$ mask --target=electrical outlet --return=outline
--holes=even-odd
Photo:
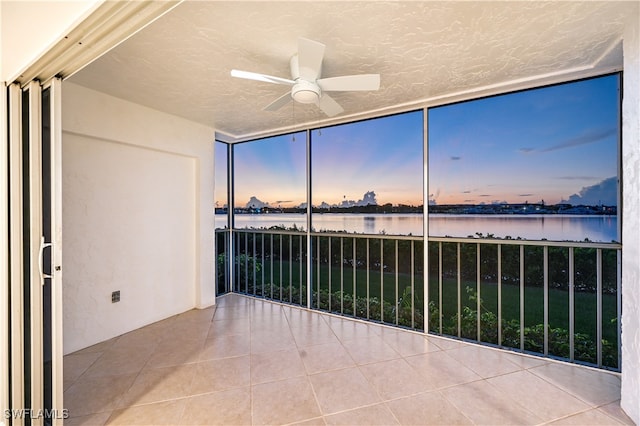
[[[120,292],[119,290],[117,291],[113,291],[111,295],[111,299],[112,303],[115,303],[120,301]]]

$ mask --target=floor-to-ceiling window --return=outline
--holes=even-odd
[[[233,194],[235,217],[233,236],[233,286],[234,290],[341,314],[421,330],[427,325],[429,332],[615,369],[619,368],[620,310],[621,303],[620,272],[621,242],[618,213],[619,187],[620,103],[618,74],[425,109],[427,118],[422,110],[315,129],[233,145]],[[425,195],[428,194],[428,221],[423,216]],[[427,256],[423,251],[426,239],[429,243]],[[429,267],[425,286],[424,264]]]
[[[423,151],[424,141],[423,112],[421,110],[313,130],[311,134],[311,188],[313,212],[311,222],[315,234],[313,240],[313,307],[331,312],[418,329],[422,329],[424,324],[423,269]]]
[[[606,76],[432,108],[428,112],[429,184],[430,296],[434,321],[429,325],[432,331],[568,359],[617,368],[620,306],[619,270],[620,246],[618,203],[620,198],[619,179],[620,111],[619,74]]]

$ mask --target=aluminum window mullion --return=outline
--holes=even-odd
[[[236,291],[235,280],[235,275],[236,253],[234,231],[235,227],[234,196],[235,191],[234,182],[234,148],[232,144],[227,144],[227,217],[229,233],[228,262],[226,272],[229,291],[234,292]]]

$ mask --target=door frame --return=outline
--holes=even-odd
[[[62,261],[62,133],[62,79],[54,78],[45,87],[50,87],[51,117],[51,143],[50,147],[51,153],[51,187],[52,201],[51,212],[52,248],[51,263],[52,277],[51,281],[52,289],[51,300],[52,358],[52,407],[58,415],[54,419],[54,425],[62,425],[62,417],[66,416],[63,401],[64,386],[63,367],[63,320]]]
[[[9,414],[13,425],[24,425],[26,414],[33,415],[31,425],[42,425],[46,416],[58,425],[66,415],[63,405],[63,332],[61,249],[62,234],[61,129],[61,80],[56,77],[43,86],[35,80],[23,87],[15,83],[8,87],[3,98],[8,115],[8,155],[0,165],[9,173],[3,176],[8,185],[2,189],[7,193],[8,209],[4,213],[8,229],[7,265],[3,268],[9,281],[0,295],[8,311],[0,333],[8,336],[1,345],[8,345],[7,350],[2,352],[2,377],[3,393],[1,401],[3,418],[7,416],[7,410],[14,409]],[[51,190],[50,215],[52,241],[45,242],[43,237],[42,162],[42,87],[49,89],[50,127],[50,176],[47,180]],[[46,319],[51,324],[51,389],[51,407],[45,407],[44,364],[43,342],[44,335],[43,287],[45,283],[43,259],[44,249],[50,245],[52,250],[50,279],[46,285],[51,285],[51,315]],[[27,146],[28,158],[23,157]],[[24,315],[28,309],[28,321]],[[24,169],[28,166],[28,176]]]
[[[9,278],[9,320],[10,324],[9,351],[10,364],[9,368],[10,386],[10,408],[15,409],[24,408],[24,349],[23,308],[23,241],[22,237],[23,221],[23,212],[22,153],[22,91],[18,84],[13,84],[8,87],[8,150],[9,184],[8,193],[10,226],[9,231],[9,268],[11,272]],[[20,425],[24,423],[23,418],[13,416],[13,425]]]

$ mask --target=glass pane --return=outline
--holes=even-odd
[[[471,236],[494,236],[500,238],[564,241],[619,241],[617,226],[619,119],[619,75],[602,77],[513,93],[429,109],[428,125],[430,214],[429,221],[430,236],[466,237]]]
[[[42,197],[42,229],[44,240],[50,243],[53,239],[51,223],[52,216],[51,168],[51,88],[43,89],[41,94],[42,108]],[[52,278],[45,278],[45,284],[42,288],[43,305],[42,310],[43,350],[43,384],[44,408],[52,410],[52,396],[53,392],[52,383],[53,378],[52,372]],[[43,251],[43,272],[47,275],[52,275],[52,268],[51,249]],[[45,424],[51,424],[51,418],[45,418]]]
[[[331,231],[372,234],[423,235],[423,115],[422,111],[412,112],[325,128],[312,132],[312,182],[313,212],[312,225],[315,231]]]
[[[215,146],[214,160],[215,164],[215,188],[214,192],[215,212],[215,229],[221,229],[228,228],[228,177],[227,154],[227,145],[228,144],[216,141]]]
[[[307,181],[306,176],[306,133],[300,133],[277,136],[234,145],[234,176],[235,228],[304,230],[306,226]]]

